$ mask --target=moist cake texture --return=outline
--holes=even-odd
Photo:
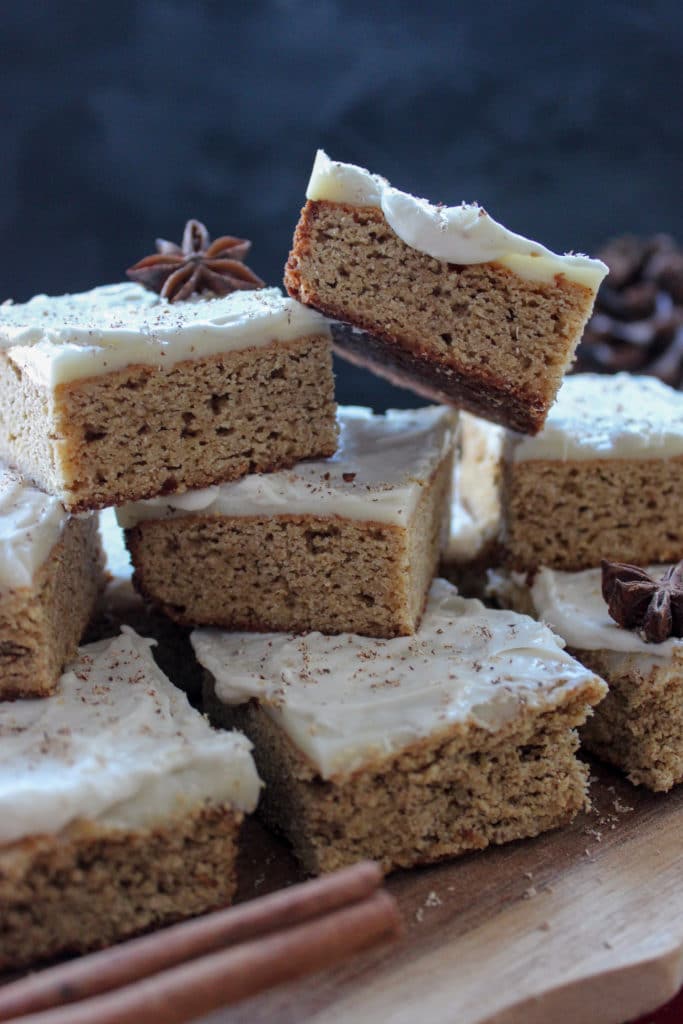
[[[462,596],[481,597],[485,592],[487,570],[499,564],[501,555],[500,534],[502,523],[501,494],[502,472],[502,456],[505,438],[504,428],[463,411],[460,417],[460,439],[455,463],[449,534],[441,562],[442,574],[457,586]]]
[[[603,682],[563,651],[562,642],[545,627],[524,616],[485,609],[479,601],[462,599],[443,579],[433,583],[421,627],[415,637],[378,640],[350,635],[232,634],[215,630],[196,630],[191,637],[198,659],[207,671],[207,707],[214,722],[240,726],[255,743],[255,757],[266,787],[261,807],[268,822],[285,833],[308,872],[327,871],[370,855],[387,870],[431,861],[537,833],[569,821],[586,802],[586,770],[573,756],[579,741],[574,730],[606,692]]]
[[[438,406],[376,415],[361,407],[339,408],[339,449],[331,459],[303,462],[286,471],[258,475],[178,497],[160,498],[123,506],[117,510],[135,568],[135,582],[140,591],[176,621],[188,625],[215,625],[242,630],[350,632],[383,637],[412,633],[417,628],[445,538],[457,420],[454,411]]]
[[[291,464],[303,458],[330,455],[336,449],[335,411],[329,330],[322,317],[282,296],[278,289],[239,292],[220,298],[200,298],[171,303],[135,283],[103,286],[78,295],[37,296],[25,304],[0,306],[0,453],[72,510],[97,508],[163,493],[177,492]]]
[[[610,617],[601,592],[601,569],[593,569],[575,573],[557,572],[544,568],[536,575],[530,588],[530,597],[536,615],[563,637],[574,655],[586,666],[604,678],[609,688],[608,694],[581,731],[582,743],[599,757],[623,769],[631,781],[654,790],[667,790],[683,780],[683,639],[670,638],[661,643],[645,642],[637,632],[619,627]],[[661,577],[669,566],[649,566],[649,572],[656,578]]]
[[[608,270],[602,262],[577,255],[558,256],[537,243],[509,231],[474,204],[451,207],[436,206],[391,187],[384,179],[352,165],[334,162],[318,152],[284,276],[289,295],[344,323],[332,329],[338,353],[430,398],[454,404],[506,426],[533,434],[542,426],[590,314],[597,289]]]
[[[71,517],[56,498],[46,494],[21,478],[16,471],[0,465],[0,700],[45,696],[54,690],[66,662],[71,659],[94,612],[98,596],[104,585],[103,561],[96,516]]]
[[[41,701],[20,701],[0,706],[0,968],[16,968],[41,959],[103,946],[141,931],[229,903],[233,893],[237,834],[243,813],[255,808],[260,785],[246,739],[241,735],[215,732],[154,664],[149,642],[125,627],[121,636],[84,647],[61,680],[56,695]]]
[[[505,553],[508,566],[516,571],[530,571],[542,566],[568,571],[596,567],[602,559],[643,565],[678,561],[683,555],[683,522],[678,511],[683,507],[683,396],[654,378],[620,374],[612,376],[581,374],[566,378],[542,432],[534,439],[509,435],[504,476]]]

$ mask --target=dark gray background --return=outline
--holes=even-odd
[[[683,238],[681,106],[683,31],[681,0],[642,3],[597,2],[564,4],[532,0],[509,3],[343,3],[338,0],[266,0],[262,3],[161,0],[56,3],[31,1],[1,5],[2,110],[0,216],[5,249],[0,294],[23,300],[36,291],[73,291],[121,278],[125,267],[151,250],[156,235],[178,240],[187,217],[203,219],[213,234],[233,233],[254,239],[252,266],[269,281],[278,284],[315,150],[322,144],[334,158],[358,162],[386,175],[396,185],[448,203],[476,199],[506,225],[556,248],[592,251],[611,233],[668,230]],[[372,376],[340,365],[339,394],[343,401],[412,403],[412,397],[379,384]]]

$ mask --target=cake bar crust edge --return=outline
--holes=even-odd
[[[503,470],[504,562],[507,568],[521,572],[534,570],[541,566],[564,571],[578,571],[599,565],[602,559],[644,565],[677,562],[683,553],[683,529],[678,511],[683,505],[683,456],[669,459],[530,460],[517,462],[507,459]]]
[[[369,334],[362,343],[349,332],[336,332],[335,344],[340,354],[421,395],[455,404],[522,432],[533,434],[541,429],[563,375],[570,363],[584,325],[593,307],[592,289],[557,275],[553,284],[529,283],[496,263],[477,265],[473,268],[452,267],[406,245],[393,233],[380,209],[319,200],[308,200],[301,213],[285,270],[285,286],[292,297],[333,318],[353,324]],[[564,326],[559,330],[559,317],[554,313],[557,341],[551,355],[536,353],[536,371],[528,369],[516,346],[510,341],[517,373],[491,371],[488,352],[480,364],[466,366],[447,345],[434,346],[428,351],[418,335],[407,330],[387,329],[388,315],[373,322],[361,313],[351,314],[342,299],[325,297],[305,270],[313,249],[317,220],[327,212],[357,223],[370,224],[369,233],[373,243],[377,231],[391,238],[399,259],[411,259],[416,274],[430,274],[435,281],[434,267],[446,272],[494,273],[505,282],[515,281],[534,298],[526,308],[539,307],[547,295],[560,296],[567,307],[563,310]],[[454,320],[451,308],[440,324],[451,331]],[[326,243],[341,236],[342,227],[324,233]],[[330,296],[340,294],[336,284],[328,289]],[[419,316],[419,309],[411,310],[413,323]],[[338,268],[343,278],[349,277],[348,269]],[[441,296],[439,284],[431,294]],[[514,388],[510,384],[511,375],[518,382]],[[439,298],[430,300],[430,306],[440,302]],[[326,261],[328,266],[334,261],[331,255]]]
[[[72,518],[65,524],[62,535],[36,576],[32,586],[0,595],[0,701],[36,697],[46,697],[54,692],[65,664],[72,658],[91,620],[95,615],[98,598],[105,586],[104,559],[99,536],[97,518],[92,516],[83,519]]]
[[[656,792],[665,792],[683,781],[683,659],[677,657],[670,663],[643,667],[640,655],[619,655],[606,651],[591,651],[572,649],[573,655],[589,669],[601,675],[608,685],[609,692],[592,717],[581,729],[581,739],[585,747],[599,758],[620,768],[634,784],[644,786]]]
[[[208,807],[144,831],[113,830],[90,822],[77,823],[57,836],[32,836],[0,849],[0,970],[18,969],[41,960],[102,948],[138,934],[229,904],[236,888],[235,863],[242,814],[227,807]]]
[[[452,471],[452,453],[445,456],[426,485],[413,515],[405,526],[339,517],[286,514],[242,517],[194,515],[160,520],[145,520],[124,532],[135,570],[134,583],[141,595],[182,626],[208,625],[251,632],[303,632],[315,630],[331,634],[350,632],[386,638],[414,633],[421,619],[433,573],[437,570],[442,539],[447,522]],[[221,556],[213,570],[206,568],[195,578],[191,560],[194,552],[220,553],[220,543],[231,542],[232,553]],[[252,561],[257,564],[250,592],[250,606],[240,612],[233,595],[245,593],[245,576]],[[207,597],[207,590],[224,582],[233,610],[219,615],[220,597]],[[170,548],[176,551],[179,564],[171,573],[163,556]],[[194,612],[180,599],[195,593]],[[237,556],[250,564],[234,566]],[[264,614],[266,598],[272,609],[268,616]],[[272,597],[280,592],[282,598],[273,606]],[[344,598],[343,609],[333,607]],[[264,582],[265,565],[270,571]],[[226,574],[229,567],[235,579]]]
[[[216,696],[212,676],[204,672],[204,708],[215,725],[243,730],[252,741],[258,770],[266,785],[258,810],[269,825],[287,836],[304,868],[312,874],[330,871],[366,856],[380,861],[384,871],[434,862],[494,844],[531,836],[567,823],[588,804],[586,767],[574,756],[579,742],[576,730],[604,694],[600,679],[589,681],[561,704],[533,714],[521,714],[494,735],[469,722],[421,739],[390,756],[371,758],[347,779],[322,780],[312,763],[254,700],[236,707],[224,706]],[[530,783],[544,791],[537,805],[520,808],[519,797]],[[490,812],[490,800],[498,800],[498,817]],[[493,782],[484,776],[484,768],[493,766]],[[508,819],[499,818],[502,808],[507,807]],[[435,827],[446,835],[435,836]],[[386,837],[397,844],[393,849]]]
[[[542,428],[549,407],[538,401],[535,397],[513,394],[501,384],[498,378],[481,376],[478,381],[447,366],[429,361],[403,346],[398,338],[387,333],[372,332],[361,327],[362,334],[354,326],[341,322],[332,324],[333,348],[337,354],[358,367],[369,370],[395,386],[409,390],[423,398],[462,409],[523,433],[538,433]],[[315,308],[332,318],[337,315],[333,310],[316,303]]]
[[[265,472],[290,466],[304,458],[328,457],[336,451],[337,433],[330,338],[325,335],[307,335],[295,340],[178,362],[165,369],[140,365],[59,385],[51,390],[22,374],[5,353],[0,353],[0,452],[47,492],[58,495],[69,511],[83,511],[224,482],[252,471]],[[294,413],[289,422],[282,414],[289,407]],[[169,432],[169,417],[172,413],[173,429]]]

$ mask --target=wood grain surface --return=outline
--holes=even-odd
[[[591,788],[594,807],[568,829],[472,855],[431,868],[398,873],[388,879],[388,887],[397,897],[407,924],[407,936],[399,945],[357,958],[348,965],[211,1015],[201,1024],[246,1024],[312,1022],[427,1024],[620,1024],[650,1011],[674,995],[683,980],[683,892],[680,885],[683,861],[683,789],[657,796],[635,788],[605,768],[596,766]],[[288,849],[253,821],[245,830],[239,898],[244,900],[300,878]]]

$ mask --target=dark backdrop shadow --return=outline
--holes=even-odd
[[[0,214],[5,245],[0,294],[23,300],[36,291],[72,291],[120,278],[125,267],[150,250],[155,235],[178,239],[187,216],[203,218],[212,233],[233,232],[254,239],[252,266],[268,280],[278,284],[315,150],[323,145],[332,156],[368,165],[401,186],[447,203],[476,198],[507,225],[559,249],[594,250],[610,233],[668,230],[683,237],[680,112],[683,21],[680,2],[555,4],[533,0],[497,4],[341,2],[337,0],[270,0],[254,3],[165,0],[51,3],[29,2],[2,7],[2,164]],[[339,394],[343,401],[411,404],[415,399],[345,365],[340,367]]]

